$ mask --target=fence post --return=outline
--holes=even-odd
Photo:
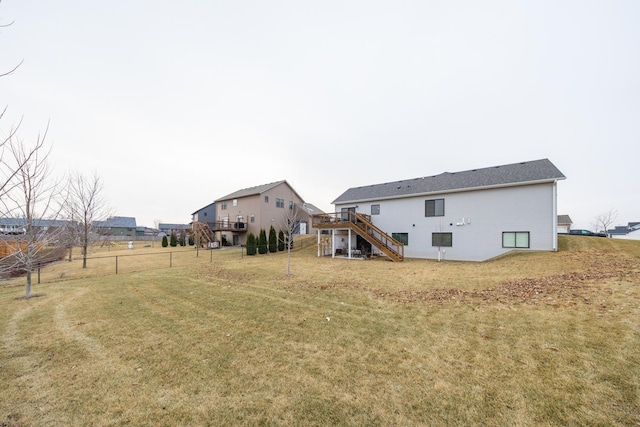
[[[116,274],[118,274],[118,256],[115,256],[115,266]]]
[[[37,283],[40,284],[41,282],[41,267],[39,263],[38,266],[38,279]]]
[[[172,266],[172,252],[170,252],[170,269]]]
[[[212,263],[213,253],[213,249],[211,248],[209,248],[210,256],[210,263]]]

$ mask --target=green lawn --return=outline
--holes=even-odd
[[[61,425],[615,425],[640,425],[640,242],[561,235],[559,253],[520,253],[484,263],[441,262],[416,260],[394,263],[385,260],[353,261],[316,257],[313,242],[292,254],[292,276],[286,276],[286,253],[242,258],[239,250],[200,251],[197,258],[192,247],[173,254],[170,269],[162,248],[113,249],[100,255],[142,255],[120,258],[116,276],[113,258],[92,258],[86,271],[78,268],[80,261],[58,263],[42,271],[42,283],[33,285],[35,297],[25,301],[23,278],[0,284],[0,426]]]

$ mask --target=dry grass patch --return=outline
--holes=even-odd
[[[462,425],[633,425],[640,422],[640,328],[637,321],[640,310],[639,276],[640,244],[566,236],[558,253],[517,254],[481,264],[411,260],[398,264],[380,260],[350,261],[315,257],[313,246],[294,253],[291,277],[286,276],[286,254],[240,258],[239,251],[215,251],[212,263],[207,252],[187,255],[174,267],[109,275],[97,262],[89,264],[98,276],[44,283],[34,289],[45,297],[18,301],[21,290],[10,283],[0,286],[0,381],[4,386],[0,403],[0,425]],[[42,276],[53,279],[57,268],[71,268],[70,264],[53,266]]]

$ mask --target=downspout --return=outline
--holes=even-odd
[[[335,258],[335,231],[333,228],[331,231],[331,253],[332,258]]]
[[[552,216],[553,214],[552,221],[552,247],[554,252],[558,251],[558,246],[557,241],[558,243],[557,224],[557,180],[554,180],[552,188]]]

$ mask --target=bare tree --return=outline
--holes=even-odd
[[[5,165],[14,165],[8,169],[13,171],[9,186],[5,186],[5,191],[0,203],[0,214],[4,217],[21,219],[24,225],[23,234],[13,237],[10,242],[5,238],[5,244],[12,246],[12,253],[3,259],[3,267],[16,271],[23,271],[26,275],[26,283],[25,298],[31,297],[32,273],[41,263],[49,262],[57,257],[48,245],[56,242],[62,228],[50,227],[51,221],[56,220],[61,210],[59,187],[57,182],[52,180],[48,160],[50,150],[44,145],[48,128],[44,133],[38,136],[34,145],[30,146],[14,136],[9,140],[7,149],[10,159],[5,159]]]
[[[81,247],[82,259],[83,259],[82,268],[87,268],[87,258],[89,251],[94,244],[100,240],[99,236],[95,231],[95,221],[110,216],[110,210],[103,196],[103,191],[104,187],[102,181],[95,172],[91,177],[87,177],[77,171],[70,174],[67,187],[68,195],[66,199],[65,210],[71,225],[68,235],[69,256],[71,257],[72,247],[77,244]]]
[[[8,150],[9,143],[16,135],[16,133],[21,123],[21,119],[17,125],[11,126],[8,133],[3,136],[0,133],[0,177],[2,178],[0,181],[0,199],[4,194],[13,181],[13,177],[16,175],[19,168],[7,161],[5,154]],[[24,61],[21,61],[8,71],[0,73],[0,77],[5,77],[13,74],[22,63]],[[0,113],[0,122],[5,114],[8,108],[6,105]],[[7,24],[0,24],[0,28],[4,28],[13,25],[13,21]]]
[[[10,189],[11,185],[15,183],[13,179],[16,175],[22,165],[17,165],[10,160],[15,160],[14,156],[8,156],[12,159],[7,159],[7,154],[9,150],[10,141],[15,138],[21,123],[22,123],[22,118],[17,124],[10,127],[8,133],[4,136],[0,134],[0,199]],[[19,63],[8,71],[0,73],[0,77],[5,77],[11,75],[15,71],[16,71],[23,61],[20,61]],[[6,105],[0,113],[0,122],[7,111]],[[0,24],[0,28],[5,28],[13,25],[13,20],[7,24]],[[31,157],[27,156],[26,161]]]
[[[299,231],[301,215],[304,211],[297,203],[293,202],[285,209],[283,216],[279,222],[282,230],[284,233],[284,238],[285,248],[287,252],[287,276],[291,276],[291,251],[293,247],[294,238],[294,234]],[[293,195],[290,199],[293,200]]]
[[[616,209],[611,209],[598,215],[593,219],[593,225],[596,232],[602,231],[608,235],[608,231],[610,227],[614,224],[617,219],[618,214]]]

